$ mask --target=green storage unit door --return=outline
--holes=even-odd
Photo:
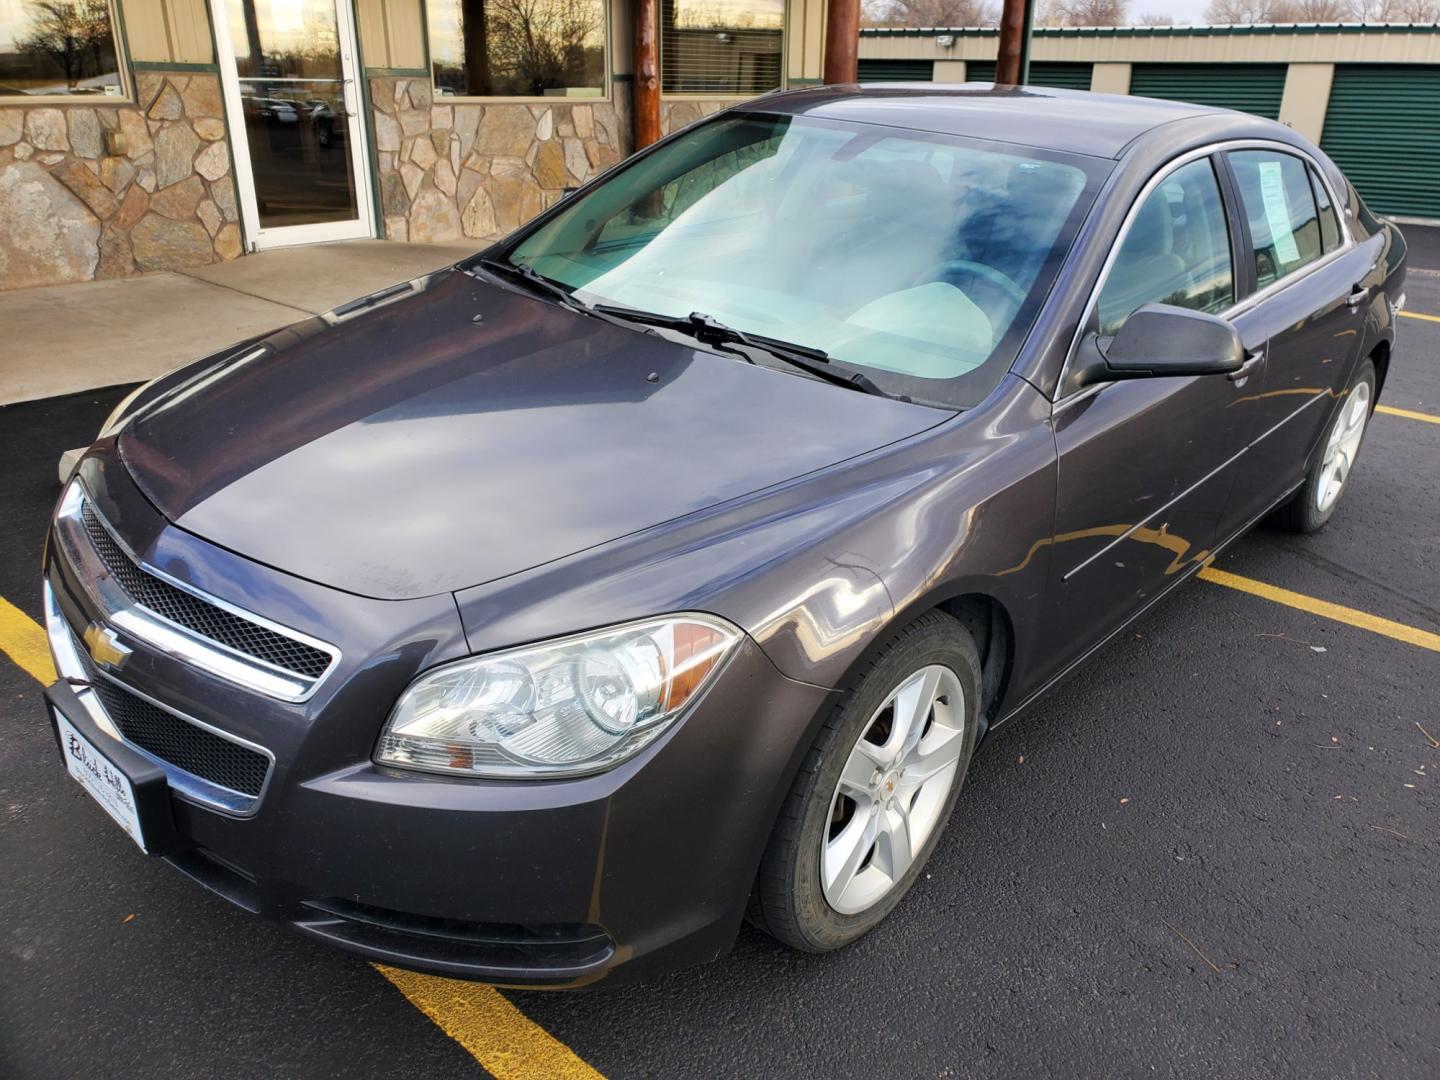
[[[1081,90],[1090,90],[1094,65],[1087,63],[1050,62],[1031,62],[1029,83],[1037,86]]]
[[[1093,65],[1088,63],[1051,62],[1032,62],[1030,69],[1030,83],[1037,86],[1084,90],[1089,90],[1093,72]],[[996,63],[989,61],[968,61],[966,67],[966,81],[994,82]]]
[[[1440,66],[1379,65],[1337,65],[1320,145],[1354,184],[1371,210],[1381,213],[1440,219]]]
[[[858,79],[859,83],[911,81],[928,82],[933,80],[933,61],[923,60],[891,59],[859,59],[858,64]]]
[[[1244,111],[1270,119],[1278,119],[1287,71],[1286,64],[1134,64],[1129,92],[1133,95],[1169,99]]]

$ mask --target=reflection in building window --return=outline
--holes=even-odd
[[[426,4],[434,85],[438,95],[521,97],[602,97],[605,86],[605,0],[431,0]]]
[[[123,96],[110,0],[0,0],[0,102],[14,96]]]
[[[661,0],[662,42],[661,69],[663,93],[705,93],[750,96],[780,88],[785,0]]]

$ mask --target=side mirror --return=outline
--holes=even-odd
[[[1143,306],[1131,314],[1108,344],[1092,335],[1082,346],[1082,362],[1072,377],[1072,389],[1108,380],[1223,374],[1239,371],[1245,361],[1245,347],[1235,328],[1226,321],[1206,313],[1156,303]]]

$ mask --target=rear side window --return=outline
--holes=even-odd
[[[1234,303],[1232,256],[1224,207],[1212,163],[1208,158],[1186,164],[1169,175],[1148,195],[1132,221],[1098,298],[1100,336],[1112,336],[1136,308],[1155,302],[1211,313],[1223,311]]]
[[[1322,252],[1328,254],[1339,246],[1341,239],[1338,217],[1327,190],[1314,168],[1310,170],[1312,187],[1318,207]]]
[[[1297,157],[1282,152],[1265,150],[1231,151],[1229,159],[1234,170],[1254,248],[1257,287],[1263,288],[1283,278],[1319,258],[1322,252],[1321,228],[1308,167]]]

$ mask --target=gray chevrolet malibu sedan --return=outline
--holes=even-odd
[[[45,695],[66,767],[139,846],[235,904],[372,960],[514,986],[576,987],[718,958],[747,918],[795,948],[823,952],[855,941],[901,901],[936,848],[978,744],[1265,515],[1302,533],[1324,527],[1346,486],[1391,358],[1406,246],[1316,147],[1278,123],[1184,104],[1010,86],[820,88],[772,95],[712,117],[637,155],[477,257],[199,361],[142,388],[120,405],[68,480],[54,518],[44,567],[48,630],[61,679]]]

